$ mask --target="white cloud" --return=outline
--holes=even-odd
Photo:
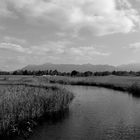
[[[0,49],[4,49],[18,52],[31,55],[31,54],[34,55],[44,55],[48,54],[55,55],[64,53],[64,51],[66,48],[66,46],[64,46],[70,42],[66,41],[50,42],[52,41],[45,43],[47,44],[32,46],[27,47],[29,48],[25,47],[24,47],[18,44],[15,44],[7,42],[1,42],[0,45]],[[22,42],[19,40],[18,40],[18,41]],[[11,38],[10,39],[11,41]]]
[[[68,56],[76,57],[74,56],[85,57],[102,56],[106,56],[110,55],[110,53],[97,50],[95,47],[91,46],[76,46],[70,42],[66,40],[61,41],[53,42],[50,41],[42,45],[31,46],[27,48],[17,44],[10,43],[4,42],[0,43],[0,49],[5,49],[15,51],[26,54],[31,55],[46,56],[44,55],[53,56],[70,57]],[[72,46],[74,47],[71,47]]]
[[[139,24],[140,21],[138,13],[132,6],[129,1],[130,0],[75,0],[43,0],[5,0],[5,4],[6,2],[10,2],[14,7],[17,11],[23,14],[27,17],[34,18],[42,18],[46,20],[47,19],[51,20],[51,21],[61,25],[61,27],[74,29],[79,31],[81,28],[85,27],[89,28],[98,35],[102,35],[116,33],[127,33],[135,30],[136,25]]]
[[[48,62],[57,63],[75,63],[73,64],[80,63],[84,63],[93,62],[94,58],[98,59],[102,57],[105,58],[109,56],[110,54],[109,52],[101,50],[101,47],[99,51],[99,47],[98,49],[97,45],[89,46],[79,46],[73,43],[66,40],[62,40],[62,41],[53,42],[49,41],[41,45],[31,46],[28,47],[28,48],[21,45],[11,43],[3,42],[0,43],[0,50],[5,50],[7,55],[9,56],[5,55],[2,51],[0,51],[2,58],[2,59],[0,59],[0,65],[4,65],[5,64],[10,67],[6,68],[12,70],[13,69],[21,67],[28,64],[39,64]],[[13,52],[15,52],[16,55],[13,55]],[[1,62],[1,60],[3,60],[3,62]]]
[[[14,37],[8,36],[6,36],[3,38],[4,42],[12,43],[25,44],[28,42],[24,39],[22,39]]]
[[[66,40],[62,41],[59,41],[55,42],[49,41],[46,43],[42,45],[31,46],[29,49],[30,49],[30,50],[33,54],[42,55],[50,54],[54,56],[55,55],[64,53],[65,49],[66,49],[68,44],[70,44],[70,42]]]
[[[38,46],[34,46],[30,47],[31,55],[32,56],[36,56],[35,60],[36,59],[37,59],[36,62],[41,63],[51,62],[56,63],[82,63],[80,64],[85,63],[91,62],[95,59],[103,57],[104,58],[108,57],[110,54],[110,52],[104,51],[99,50],[92,46],[76,46],[73,44],[69,42],[57,41],[59,42],[49,42],[45,44]]]
[[[92,57],[96,55],[103,56],[107,56],[111,54],[107,52],[105,52],[99,51],[93,47],[91,46],[85,46],[81,47],[73,47],[67,50],[69,51],[66,53],[74,54],[72,55],[86,56]]]
[[[27,52],[25,53],[29,53],[29,50],[28,49],[21,46],[22,45],[14,44],[5,42],[1,42],[3,43],[0,43],[0,49],[6,49],[19,52],[23,53]]]
[[[100,51],[94,47],[92,46],[76,46],[73,44],[67,41],[59,41],[57,42],[49,42],[45,44],[38,46],[34,46],[30,47],[30,51],[34,54],[38,55],[42,55],[57,56],[66,58],[69,57],[73,57],[73,58],[78,56],[79,57],[89,57],[91,58],[95,56],[108,56],[111,54],[108,52]],[[74,47],[71,47],[72,46]]]
[[[135,52],[136,52],[140,51],[140,42],[135,42],[137,43],[133,43],[129,45],[129,48],[133,50]]]

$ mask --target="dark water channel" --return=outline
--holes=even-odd
[[[76,96],[71,105],[69,111],[67,111],[63,118],[59,119],[54,122],[44,122],[42,125],[38,126],[34,133],[29,140],[140,140],[140,99],[132,97],[132,96],[125,93],[120,92],[103,88],[94,87],[76,86],[67,86],[71,91],[75,93]]]

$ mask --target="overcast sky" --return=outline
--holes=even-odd
[[[26,65],[31,64],[39,64],[51,62],[52,63],[65,63],[82,64],[86,63],[97,64],[107,64],[116,65],[130,63],[140,63],[140,0],[0,0],[0,69],[10,70],[20,68]]]

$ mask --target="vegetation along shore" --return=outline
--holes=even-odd
[[[32,128],[37,125],[36,124],[37,120],[43,116],[47,117],[52,114],[54,113],[54,114],[63,110],[67,109],[74,96],[73,94],[65,89],[59,87],[53,86],[38,86],[32,85],[34,86],[28,85],[16,85],[16,84],[11,86],[5,85],[0,85],[0,133],[1,137],[14,136],[21,135],[26,138],[32,132]]]
[[[8,85],[15,84],[31,84],[32,86],[38,84],[42,87],[44,84],[44,86],[56,83],[63,85],[75,85],[92,86],[96,86],[108,88],[116,90],[124,91],[129,93],[135,96],[140,96],[140,77],[138,76],[118,76],[114,75],[100,76],[90,76],[84,77],[70,76],[66,76],[48,75],[39,76],[25,75],[27,76],[23,75],[1,75],[0,78],[0,84],[10,84]]]
[[[57,84],[66,85],[73,85],[92,86],[96,86],[108,88],[127,92],[134,96],[140,97],[140,78],[137,76],[117,76],[113,75],[105,76],[92,76],[88,77],[62,76],[54,76],[48,75],[38,76],[8,75],[1,75],[0,78],[0,132],[1,136],[6,135],[19,135],[28,136],[29,133],[32,132],[32,128],[36,125],[37,120],[43,116],[48,116],[52,114],[68,108],[70,103],[74,97],[73,93],[70,92],[60,86],[57,86]]]
[[[51,83],[55,83],[73,85],[92,86],[95,86],[108,88],[121,91],[127,92],[133,95],[134,96],[140,96],[140,77],[136,76],[118,76],[110,75],[108,76],[99,76],[83,77],[75,77],[53,76],[47,76],[46,79]]]

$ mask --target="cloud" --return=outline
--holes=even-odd
[[[3,38],[4,42],[12,43],[25,44],[28,42],[24,39],[22,39],[14,37],[8,36],[6,36]]]
[[[31,46],[27,48],[28,47],[24,47],[18,44],[9,43],[5,42],[0,43],[0,49],[5,49],[14,51],[26,54],[32,55],[45,56],[45,55],[52,56],[65,56],[63,57],[73,56],[86,57],[86,56],[90,57],[97,56],[109,56],[110,54],[110,53],[97,50],[94,46],[76,46],[72,43],[70,41],[64,40],[63,41],[59,41],[55,42],[49,41],[44,44],[41,45]],[[74,47],[71,47],[72,46]]]
[[[0,49],[6,49],[19,52],[24,53],[29,53],[29,50],[21,46],[22,45],[14,44],[5,42],[1,42],[3,43],[0,43]]]
[[[104,58],[108,57],[110,54],[110,52],[105,51],[101,50],[96,46],[98,45],[88,46],[79,46],[67,40],[61,40],[63,41],[59,41],[53,42],[54,41],[49,41],[41,45],[31,46],[26,47],[18,44],[9,43],[5,42],[1,42],[0,45],[0,49],[5,50],[5,54],[1,51],[0,52],[0,57],[2,57],[2,59],[0,59],[0,66],[7,66],[7,68],[5,67],[4,69],[10,69],[8,70],[15,69],[21,67],[25,66],[23,65],[34,64],[40,64],[48,62],[57,63],[82,63],[80,64],[84,63],[93,62],[94,58],[99,59],[103,57]],[[17,55],[13,55],[13,52],[15,54]]]
[[[0,3],[0,16],[4,17],[2,16],[10,17],[12,13],[12,11],[11,13],[9,9],[8,11],[8,6],[6,2],[7,1],[1,0]]]
[[[89,28],[97,35],[103,35],[115,33],[128,33],[134,31],[140,21],[139,14],[136,9],[134,9],[129,1],[130,0],[75,0],[22,0],[2,0],[5,5],[5,9],[8,4],[12,5],[17,12],[19,12],[29,19],[38,19],[42,18],[44,20],[49,20],[60,26],[60,28],[64,28],[65,30],[70,29],[76,30],[78,32],[84,27]]]
[[[135,42],[137,43],[133,43],[129,45],[129,48],[133,50],[135,52],[140,51],[140,42]]]
[[[55,55],[64,53],[64,51],[66,48],[66,44],[70,43],[67,41],[62,41],[54,42],[48,41],[48,42],[42,45],[30,46],[27,47],[29,48],[25,47],[24,47],[18,44],[15,44],[7,42],[1,42],[0,45],[0,49],[4,49],[18,52],[31,55],[43,55],[50,54],[54,56]],[[11,42],[11,39],[15,41],[15,38],[10,38],[10,40]],[[17,40],[16,38],[16,41],[22,42],[22,40]],[[9,38],[5,37],[7,38],[4,39],[9,40]]]
[[[55,41],[57,42],[49,41],[47,42],[42,44],[42,45],[31,46],[29,49],[32,53],[33,54],[40,55],[44,55],[49,54],[53,56],[59,54],[63,54],[65,50],[65,49],[69,48],[66,46],[72,42],[66,41],[68,40],[64,40],[62,41]]]
[[[89,46],[84,46],[82,47],[73,47],[67,50],[69,51],[66,53],[70,53],[74,55],[85,56],[87,56],[92,57],[96,55],[99,56],[109,56],[110,54],[111,53],[99,51],[94,48],[95,47]]]
[[[91,58],[95,56],[108,56],[111,54],[108,52],[100,51],[94,47],[92,46],[76,46],[72,43],[68,41],[64,41],[52,42],[51,41],[47,43],[39,46],[34,46],[30,47],[30,52],[32,52],[32,53],[37,55],[41,55],[45,56],[46,55],[54,57],[55,56],[66,58],[69,57],[73,57],[73,58],[78,56],[79,57],[91,57]]]
[[[0,57],[0,65],[1,69],[10,71],[19,69],[23,67],[27,64],[27,62],[26,64],[27,60],[23,61],[25,60],[22,60],[23,58],[19,56],[15,56],[17,55],[13,56]]]

